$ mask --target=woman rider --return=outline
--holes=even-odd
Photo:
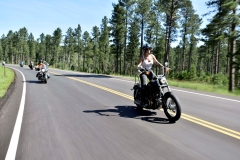
[[[157,60],[154,55],[150,53],[152,48],[151,47],[149,44],[145,44],[142,48],[143,50],[143,54],[140,56],[137,67],[140,75],[141,85],[141,107],[145,107],[144,101],[145,97],[145,91],[147,84],[147,77],[150,81],[154,76],[154,75],[151,71],[148,75],[144,74],[141,74],[141,73],[140,69],[144,68],[145,69],[151,69],[154,62],[157,66],[163,67],[163,65],[157,61]]]

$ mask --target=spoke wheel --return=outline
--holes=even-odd
[[[166,92],[168,93],[165,93],[164,97],[165,101],[165,104],[163,108],[164,108],[165,115],[168,117],[169,121],[174,122],[178,120],[180,118],[181,114],[181,108],[180,103],[177,97],[170,92]]]

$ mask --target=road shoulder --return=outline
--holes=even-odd
[[[5,159],[5,158],[8,148],[10,142],[17,116],[21,100],[23,87],[23,79],[21,73],[18,72],[14,70],[15,74],[15,78],[13,83],[10,86],[7,92],[4,97],[5,97],[4,100],[1,99],[0,121],[0,149],[0,159]]]
[[[10,97],[14,90],[16,81],[16,74],[15,70],[12,69],[14,73],[14,80],[13,81],[10,85],[7,91],[4,96],[0,99],[0,114],[2,109],[3,109],[10,98]]]

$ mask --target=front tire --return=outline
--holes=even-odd
[[[168,92],[164,94],[164,103],[163,107],[165,115],[166,115],[170,122],[174,122],[178,120],[181,116],[181,109],[180,102],[176,96],[170,92]]]

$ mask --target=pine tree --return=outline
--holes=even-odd
[[[59,46],[61,42],[62,36],[62,30],[59,28],[57,28],[53,33],[53,38],[52,36],[53,42],[53,56],[52,54],[53,58],[52,56],[53,67],[56,67],[56,64],[58,64],[58,60],[59,56],[58,58],[59,50]]]
[[[24,27],[20,29],[19,29],[18,33],[19,45],[18,51],[20,54],[20,58],[19,56],[20,61],[24,61],[26,63],[27,58],[28,60],[29,54],[29,49],[27,45],[28,33],[27,29]]]
[[[108,20],[106,16],[102,19],[101,30],[99,41],[99,69],[98,67],[99,71],[101,68],[101,73],[106,73],[108,67],[109,59],[109,51],[110,53],[109,42],[110,30],[108,24]]]
[[[124,38],[124,58],[123,62],[124,60],[123,74],[125,74],[126,70],[126,60],[127,40],[128,34],[127,29],[129,25],[129,21],[131,17],[131,16],[133,13],[133,5],[136,3],[135,0],[119,0],[119,4],[124,8],[125,15],[124,13],[125,25],[124,35],[125,33]]]
[[[219,69],[218,68],[219,60],[219,46],[221,45],[221,41],[225,38],[226,35],[229,40],[229,46],[230,44],[229,51],[229,91],[232,92],[234,91],[235,81],[235,62],[236,42],[237,36],[236,27],[239,23],[239,18],[236,13],[237,11],[238,1],[236,0],[211,0],[206,3],[210,7],[217,7],[217,12],[214,16],[211,22],[208,26],[208,28],[204,31],[214,30],[215,36],[213,36],[214,40],[217,41],[217,45],[218,47],[216,51],[216,52],[215,66],[217,66],[215,70]],[[226,31],[229,30],[231,34],[225,33],[222,31]],[[215,27],[218,26],[217,28]]]
[[[130,69],[126,69],[130,71],[130,73],[128,74],[133,75],[136,71],[136,65],[139,55],[139,44],[140,46],[139,39],[140,35],[139,20],[135,15],[132,20],[131,18],[130,27],[128,29],[129,34],[128,35],[128,42],[127,59],[131,60],[130,61]]]
[[[67,59],[68,67],[71,69],[74,64],[73,65],[74,61],[74,49],[75,41],[73,31],[74,30],[70,27],[69,27],[66,33],[66,37],[65,42],[67,53]]]
[[[53,49],[52,44],[52,36],[48,34],[47,34],[45,38],[45,46],[46,50],[45,48],[44,58],[43,56],[41,59],[50,63],[50,65],[53,65],[52,53]]]
[[[82,37],[81,32],[82,32],[80,24],[78,24],[78,26],[75,30],[74,35],[76,42],[76,48],[77,46],[76,50],[78,54],[78,71],[80,71],[81,65],[80,67],[81,57],[82,48],[82,44],[81,35]]]
[[[152,5],[152,0],[138,0],[137,2],[137,6],[136,11],[137,15],[138,15],[141,22],[140,21],[141,26],[140,24],[141,28],[140,26],[141,30],[141,42],[140,55],[140,57],[142,53],[142,49],[144,37],[144,31],[147,19],[148,19],[150,10]]]
[[[112,18],[110,19],[111,29],[111,35],[113,38],[112,43],[113,41],[113,51],[115,55],[115,64],[116,62],[115,68],[115,72],[118,73],[119,73],[118,69],[120,69],[120,75],[121,73],[121,54],[123,50],[124,44],[124,35],[125,31],[124,24],[125,21],[124,16],[124,11],[123,6],[122,8],[120,4],[113,4],[114,9],[112,14]],[[120,67],[119,65],[120,63]]]
[[[183,5],[182,3],[185,1],[171,0],[157,0],[155,4],[159,9],[160,11],[164,13],[166,23],[165,24],[166,29],[165,32],[166,37],[165,44],[165,56],[164,61],[167,62],[169,61],[169,57],[171,45],[171,42],[175,40],[176,36],[177,28],[178,28],[177,23],[178,18],[179,20],[179,16],[178,14],[179,10]]]
[[[38,63],[39,60],[44,58],[44,57],[46,53],[46,48],[47,50],[46,45],[46,39],[45,41],[46,37],[43,32],[37,40],[39,42],[37,43],[38,45],[36,57],[36,62]],[[48,60],[47,62],[49,63]]]
[[[93,58],[94,68],[94,72],[96,72],[97,68],[96,70],[97,64],[96,66],[97,61],[97,57],[99,53],[99,45],[100,31],[98,27],[96,26],[94,26],[92,30],[93,42],[93,50],[94,54]]]
[[[32,33],[30,33],[28,39],[29,53],[29,63],[31,60],[32,62],[34,58],[35,59],[36,54],[36,50],[34,36],[33,37]]]

